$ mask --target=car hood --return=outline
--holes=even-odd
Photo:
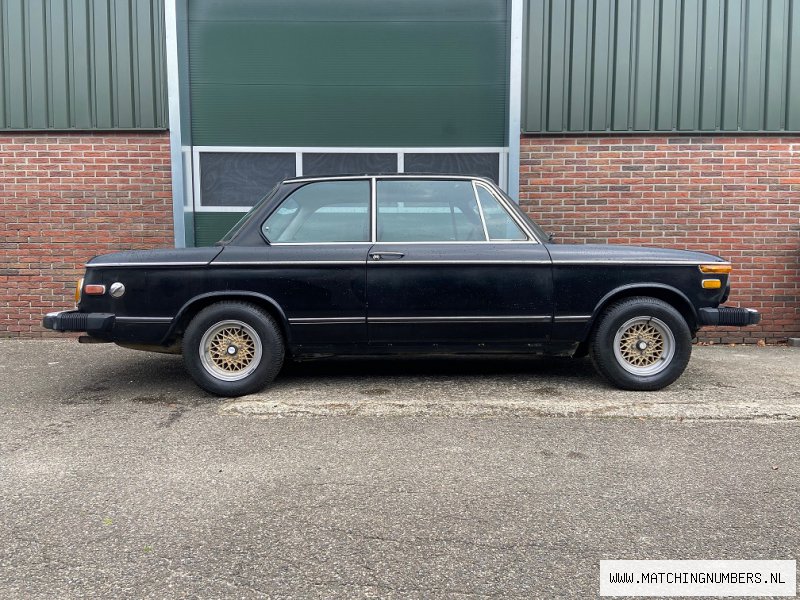
[[[147,250],[136,250],[119,252],[98,256],[90,260],[87,265],[92,267],[125,265],[130,266],[166,266],[170,265],[181,266],[203,266],[211,262],[221,251],[223,247],[203,247],[199,248],[182,248]]]
[[[691,264],[721,262],[728,262],[719,256],[700,252],[666,248],[630,246],[607,244],[547,244],[547,248],[554,262],[585,263],[597,262],[618,263],[660,263]]]

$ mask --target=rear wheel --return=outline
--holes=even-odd
[[[648,391],[661,389],[673,383],[685,370],[691,353],[691,332],[685,319],[673,306],[659,299],[647,297],[635,297],[624,299],[609,306],[600,317],[590,341],[590,356],[598,372],[615,385],[623,389]]]
[[[227,301],[214,304],[200,311],[192,320],[186,330],[183,341],[183,356],[186,367],[195,382],[206,391],[222,396],[240,396],[255,392],[274,379],[282,365],[285,351],[281,333],[273,318],[259,307],[245,302]]]

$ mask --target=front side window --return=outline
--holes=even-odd
[[[461,241],[486,241],[475,196],[471,181],[403,180],[378,180],[377,185],[377,242],[438,242]]]
[[[526,240],[527,236],[493,195],[484,187],[480,185],[476,185],[478,196],[483,213],[489,238],[491,241],[513,241]]]
[[[310,183],[300,188],[287,197],[263,224],[262,230],[268,241],[275,243],[318,243],[341,242],[370,242],[370,183],[367,179],[353,181],[334,181]]]

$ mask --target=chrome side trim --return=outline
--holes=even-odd
[[[550,260],[479,260],[481,259],[471,260],[409,260],[401,259],[403,260],[370,262],[369,264],[384,265],[451,265],[457,264],[492,265],[524,265],[528,264],[535,265],[550,265]]]
[[[425,323],[515,323],[532,322],[536,323],[551,322],[553,316],[549,315],[515,315],[513,316],[451,316],[415,317],[411,316],[403,317],[368,317],[368,323],[392,324]]]
[[[705,264],[712,264],[725,265],[731,263],[723,262],[710,263],[707,261],[671,260],[609,260],[597,259],[579,260],[575,259],[567,260],[563,260],[553,259],[553,265],[619,265],[642,266],[695,266]]]
[[[366,323],[366,318],[360,317],[324,317],[320,318],[289,318],[288,320],[291,325],[314,325],[321,324],[319,325],[332,324],[362,324]]]
[[[558,323],[577,323],[586,322],[591,319],[591,315],[563,315],[559,316],[555,316],[554,321]]]
[[[307,266],[328,265],[332,266],[341,265],[362,265],[366,264],[366,258],[363,260],[332,260],[328,261],[324,260],[290,261],[214,261],[208,266],[300,266]]]
[[[173,321],[173,317],[134,317],[119,316],[115,317],[116,322],[117,321],[129,322],[134,323],[168,323]]]
[[[209,262],[131,262],[127,263],[88,263],[84,265],[87,268],[116,267],[172,267],[195,266],[206,266],[210,264]]]

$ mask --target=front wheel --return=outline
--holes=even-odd
[[[614,303],[602,314],[590,340],[590,356],[597,371],[612,383],[621,389],[647,391],[662,389],[675,381],[685,370],[691,354],[691,333],[685,319],[673,306],[659,299],[648,297],[632,297]]]
[[[255,392],[274,379],[282,366],[284,355],[284,343],[279,329],[273,318],[257,306],[245,302],[226,301],[214,304],[200,311],[192,320],[186,330],[183,341],[183,356],[186,367],[195,382],[203,389],[216,395],[236,397]]]

